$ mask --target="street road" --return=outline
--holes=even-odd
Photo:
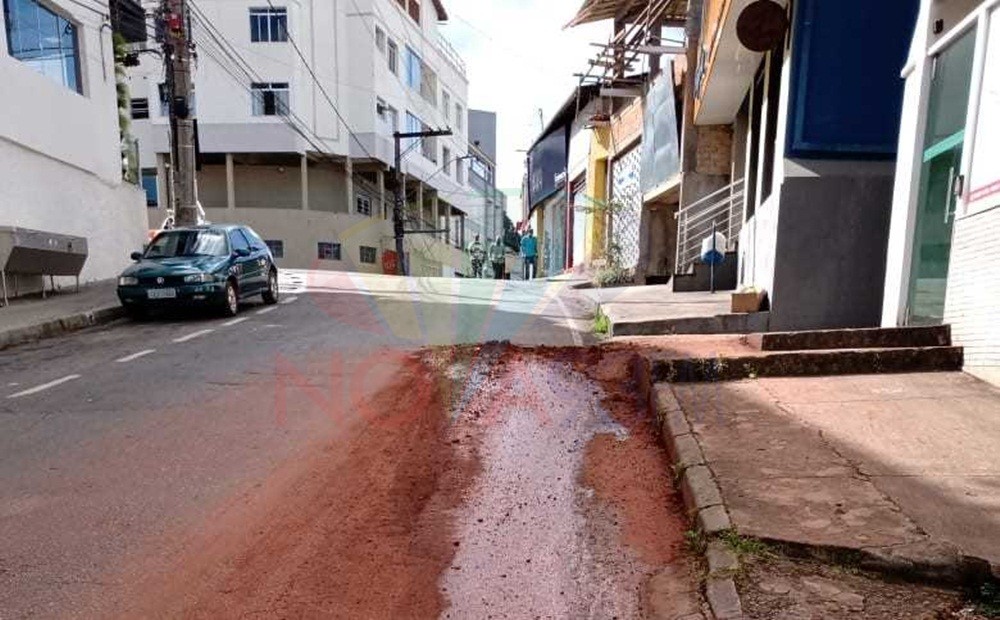
[[[282,274],[282,301],[278,306],[248,305],[236,319],[179,315],[122,323],[0,352],[0,618],[45,617],[576,617],[678,617],[698,610],[680,549],[684,526],[672,492],[667,465],[629,375],[629,358],[571,346],[589,343],[592,310],[584,298],[562,284],[385,277],[302,271]],[[530,350],[486,341],[559,347]]]

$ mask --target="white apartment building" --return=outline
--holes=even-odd
[[[407,229],[445,232],[407,235],[407,250],[413,275],[448,275],[465,270],[461,251],[477,222],[483,199],[468,183],[467,75],[461,60],[438,33],[438,23],[448,19],[440,0],[195,0],[189,4],[196,55],[194,112],[197,117],[201,168],[198,174],[198,195],[209,221],[249,223],[268,241],[280,264],[287,267],[382,272],[382,255],[394,249],[392,222],[395,180],[393,131],[452,128],[452,136],[407,141],[402,168],[406,175]],[[142,64],[131,73],[133,119],[143,161],[156,163],[143,171],[151,224],[157,226],[168,216],[169,116],[160,96],[164,73],[157,55],[143,54]]]
[[[94,6],[65,0],[0,0],[3,4],[0,33],[0,79],[6,90],[0,127],[0,228],[14,227],[85,238],[88,254],[80,275],[82,281],[115,277],[128,262],[129,253],[141,247],[147,223],[140,188],[124,181],[111,27],[108,16]],[[42,280],[37,275],[20,279],[20,292],[36,291]],[[0,257],[0,269],[6,264],[6,257]]]

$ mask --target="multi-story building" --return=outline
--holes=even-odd
[[[128,261],[129,253],[141,247],[147,223],[138,186],[128,181],[128,166],[123,166],[123,127],[119,122],[115,62],[110,15],[95,4],[62,0],[4,0],[0,38],[0,79],[8,89],[0,120],[0,168],[5,182],[0,183],[0,227],[15,227],[86,239],[87,257],[79,277],[84,281],[114,277]],[[42,280],[37,275],[19,281],[20,293],[38,289]]]
[[[189,3],[196,55],[195,96],[200,168],[197,176],[199,200],[210,221],[238,221],[251,225],[266,239],[282,266],[382,272],[384,253],[393,251],[392,213],[395,197],[394,132],[451,128],[452,136],[407,140],[403,142],[407,230],[438,231],[406,235],[411,274],[440,275],[463,269],[461,251],[470,230],[465,218],[481,201],[469,185],[467,78],[463,62],[438,32],[438,23],[448,19],[440,0],[348,0],[336,3],[241,0],[195,0]],[[132,73],[132,113],[144,162],[156,162],[143,171],[152,225],[165,219],[169,205],[169,125],[159,58],[144,54],[142,65]]]

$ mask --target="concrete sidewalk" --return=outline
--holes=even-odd
[[[705,470],[704,486],[693,493],[702,524],[713,517],[716,531],[732,526],[739,533],[822,554],[846,552],[868,567],[930,580],[952,582],[1000,568],[1000,391],[965,373],[949,373],[764,379],[717,383],[657,385],[657,411],[664,421],[664,436],[682,470]]]
[[[767,313],[731,314],[731,296],[729,292],[673,292],[671,284],[661,285],[618,287],[583,290],[601,307],[601,311],[609,318],[611,336],[631,336],[671,334],[745,333],[767,331]]]
[[[113,279],[81,285],[79,293],[70,287],[48,295],[44,299],[39,296],[15,299],[6,307],[0,307],[0,349],[26,342],[112,321],[125,316],[115,293],[116,283]]]

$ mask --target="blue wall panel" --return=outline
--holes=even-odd
[[[896,152],[904,82],[900,76],[906,60],[916,20],[920,0],[796,0],[795,5],[791,99],[788,139],[788,155],[794,157],[867,158],[894,158]]]

